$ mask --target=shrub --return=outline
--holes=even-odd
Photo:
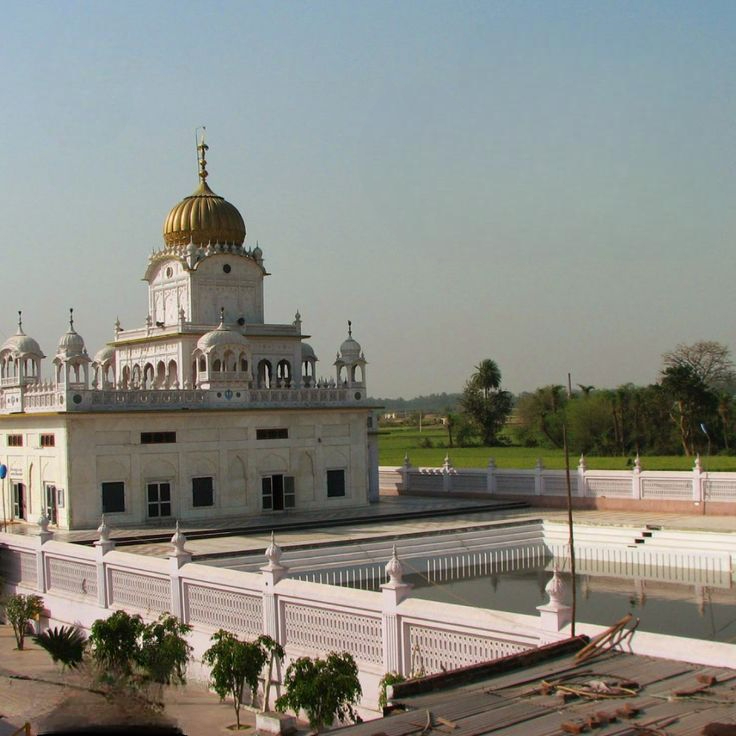
[[[5,606],[6,615],[12,626],[16,641],[18,650],[23,650],[26,633],[31,620],[39,616],[43,610],[43,600],[40,596],[33,594],[29,595],[15,594],[8,599]]]
[[[77,628],[73,626],[62,626],[62,627],[50,629],[33,638],[34,642],[47,651],[50,655],[54,663],[61,662],[63,669],[67,667],[71,669],[78,668],[82,661],[87,643],[86,636]]]
[[[388,686],[404,682],[406,678],[402,675],[395,672],[387,672],[382,678],[379,683],[379,696],[378,703],[381,708],[387,707],[387,690]]]
[[[359,719],[353,707],[359,702],[362,691],[358,676],[357,666],[352,656],[346,652],[340,653],[330,652],[325,660],[302,657],[291,663],[287,669],[284,680],[285,693],[276,702],[276,708],[281,711],[291,708],[297,715],[302,708],[306,713],[311,727],[317,729],[332,725],[336,719],[342,721],[349,718],[356,723]]]

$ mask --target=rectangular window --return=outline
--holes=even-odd
[[[171,516],[171,490],[169,482],[156,482],[147,484],[148,518],[154,518],[167,517]]]
[[[334,470],[327,470],[327,494],[328,498],[333,497],[345,497],[345,469],[336,469]]]
[[[101,484],[102,498],[102,512],[106,513],[125,512],[124,482],[104,482]]]
[[[12,483],[13,493],[13,514],[15,519],[26,519],[26,500],[25,485],[22,483]]]
[[[153,444],[176,443],[176,432],[170,431],[168,432],[141,432],[140,439],[141,444]]]
[[[288,439],[288,428],[268,428],[264,429],[256,429],[256,440]]]
[[[284,508],[288,509],[295,508],[295,491],[294,476],[284,476]]]
[[[273,510],[273,486],[271,477],[262,477],[262,510]]]
[[[40,434],[40,445],[43,449],[43,447],[55,447],[55,434]]]
[[[7,445],[14,447],[23,447],[23,434],[15,434],[13,435],[7,435]]]
[[[204,507],[213,506],[213,477],[197,477],[192,479],[193,503],[193,507]]]

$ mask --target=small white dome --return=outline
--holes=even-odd
[[[46,357],[42,352],[38,342],[24,333],[20,326],[18,332],[6,340],[0,348],[0,351],[8,350],[18,357],[24,357],[29,356],[40,358]]]
[[[86,348],[83,338],[72,328],[60,338],[57,350],[57,355],[62,355],[66,357],[76,357],[86,355]]]
[[[310,344],[303,342],[301,345],[301,357],[303,361],[308,359],[317,360],[314,350]]]
[[[360,357],[361,351],[361,347],[359,343],[351,337],[350,337],[341,344],[340,351],[343,360],[352,361],[356,360]]]
[[[197,342],[197,348],[202,352],[206,353],[217,347],[242,347],[249,344],[247,338],[237,332],[231,330],[222,324],[218,328],[203,335]]]
[[[110,362],[114,362],[115,356],[115,349],[111,346],[105,346],[96,353],[94,357],[94,362],[98,364],[102,364]]]

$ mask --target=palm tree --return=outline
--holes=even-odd
[[[482,392],[484,399],[487,399],[490,393],[499,389],[501,382],[501,372],[496,362],[491,359],[485,359],[479,365],[475,367],[475,372],[472,376],[471,379]]]

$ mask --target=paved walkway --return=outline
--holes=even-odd
[[[396,538],[486,526],[490,524],[543,519],[567,522],[567,511],[544,508],[532,508],[477,512],[468,507],[464,513],[447,516],[440,514],[427,518],[355,523],[347,526],[333,527],[329,522],[301,531],[276,531],[277,540],[282,549],[298,546],[325,544],[337,545],[379,538]],[[618,526],[642,530],[648,524],[657,524],[666,529],[728,533],[736,533],[736,517],[669,514],[641,512],[591,511],[574,511],[574,524],[579,525]],[[195,560],[265,551],[270,539],[269,533],[255,533],[188,540],[187,547]],[[161,557],[167,556],[172,551],[169,543],[143,543],[124,547],[125,551]],[[393,503],[410,502],[420,509],[423,500],[429,508],[435,499],[391,499]]]
[[[46,652],[27,639],[24,651],[17,651],[11,626],[0,624],[0,736],[7,736],[27,722],[31,724],[33,735],[48,730],[117,725],[173,725],[189,736],[213,736],[238,733],[227,728],[235,723],[234,711],[230,703],[221,703],[217,696],[198,683],[191,683],[179,688],[168,688],[165,695],[165,707],[162,714],[147,711],[137,702],[126,699],[111,702],[103,696],[85,690],[86,683],[80,675],[73,673],[62,674]],[[254,733],[255,715],[248,711],[242,711],[241,722],[252,726],[246,733]],[[30,679],[17,679],[19,675]]]
[[[275,531],[279,545],[283,548],[319,544],[342,544],[376,538],[388,538],[461,529],[519,520],[548,519],[566,521],[567,513],[563,510],[533,507],[508,509],[494,507],[493,502],[462,499],[408,496],[383,496],[379,503],[366,508],[319,512],[291,512],[281,515],[259,515],[207,522],[185,523],[181,528],[188,537],[187,548],[195,558],[220,557],[264,551],[269,542],[271,529]],[[736,516],[711,516],[653,512],[576,510],[573,517],[576,525],[622,526],[642,529],[648,524],[656,524],[668,529],[736,533]],[[130,543],[118,549],[165,558],[172,549],[168,541],[174,530],[172,522],[159,528],[143,527],[111,528],[112,540],[126,538]],[[97,539],[96,530],[81,530],[71,532],[57,531],[53,537],[59,541],[88,542]],[[37,534],[36,525],[13,525],[13,530],[19,533]],[[153,533],[156,540],[148,539]]]

